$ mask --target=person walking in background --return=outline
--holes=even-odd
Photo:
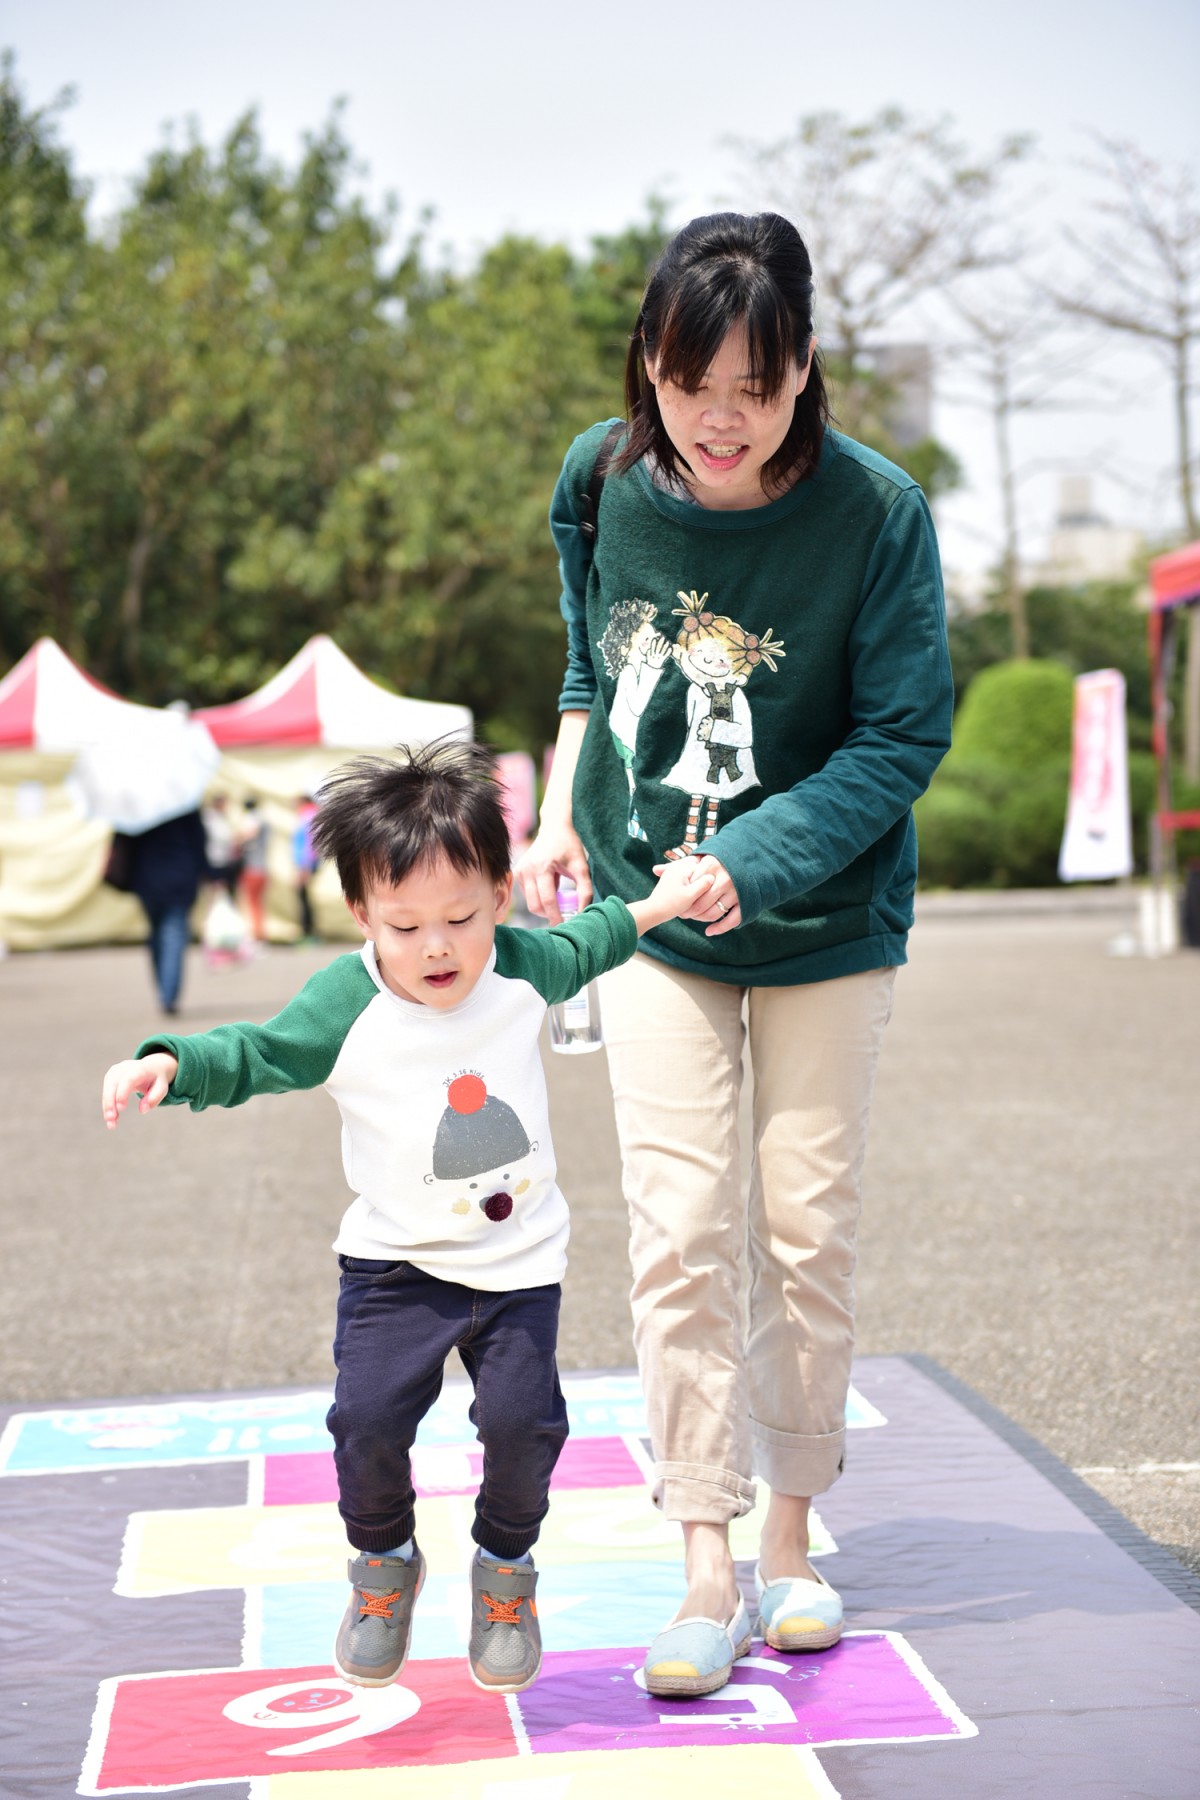
[[[127,877],[130,890],[136,894],[146,914],[150,929],[148,942],[159,1002],[165,1015],[178,1013],[186,948],[190,937],[190,914],[208,871],[205,830],[199,810],[194,810],[127,838],[129,864]]]
[[[312,941],[316,937],[310,894],[310,886],[319,863],[313,836],[313,825],[318,813],[317,803],[309,796],[302,796],[296,800],[295,820],[291,840],[292,854],[300,916],[302,942]]]
[[[569,875],[581,894],[637,898],[666,858],[704,870],[713,884],[682,918],[648,934],[637,957],[601,983],[605,1033],[631,1222],[633,1328],[654,1453],[653,1501],[683,1529],[687,1595],[645,1656],[645,1685],[654,1695],[701,1695],[721,1686],[752,1641],[728,1540],[730,1520],[752,1510],[755,1473],[770,1486],[756,1578],[763,1635],[777,1651],[823,1649],[842,1633],[842,1601],[808,1562],[810,1500],[840,1476],[853,1336],[853,1275],[861,1174],[876,1063],[913,912],[917,852],[911,811],[949,744],[952,692],[938,551],[923,492],[900,468],[831,429],[812,320],[813,269],[799,233],[779,215],[720,214],[692,221],[668,246],[651,276],[631,340],[626,373],[627,422],[598,423],[571,446],[551,506],[551,526],[560,557],[569,655],[561,724],[538,835],[517,871],[531,909],[557,920],[556,881]],[[636,736],[626,728],[614,630],[634,605],[652,675],[639,693]],[[743,1043],[748,1028],[754,1081],[752,1178],[747,1201],[740,1182],[738,1124]],[[598,453],[607,442],[613,450],[596,506]]]
[[[231,897],[236,894],[240,865],[235,828],[229,813],[227,796],[221,792],[211,796],[202,809],[208,867],[208,878],[214,887],[222,890]]]
[[[239,841],[240,862],[239,893],[247,914],[253,937],[257,942],[264,942],[267,936],[265,916],[264,897],[267,884],[267,861],[269,838],[268,823],[259,810],[257,798],[250,796],[244,803],[244,819]]]

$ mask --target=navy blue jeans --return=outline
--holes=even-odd
[[[415,1500],[409,1455],[420,1422],[440,1394],[446,1357],[456,1348],[475,1388],[469,1417],[483,1446],[483,1474],[472,1532],[475,1541],[497,1557],[517,1557],[531,1548],[547,1511],[550,1477],[569,1429],[555,1358],[561,1289],[557,1284],[508,1292],[487,1292],[439,1280],[404,1262],[379,1262],[343,1256],[334,1353],[338,1373],[334,1401],[326,1420],[334,1439],[340,1510],[351,1546],[373,1553],[397,1546],[415,1533]]]

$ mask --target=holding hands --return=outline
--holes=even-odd
[[[107,1129],[115,1129],[122,1113],[136,1093],[139,1098],[138,1112],[146,1113],[154,1109],[165,1098],[178,1070],[178,1060],[167,1052],[154,1052],[144,1057],[120,1062],[110,1067],[104,1078],[102,1093],[102,1112]]]
[[[714,856],[701,854],[675,863],[674,867],[691,867],[695,872],[694,902],[690,909],[677,915],[685,919],[706,924],[705,936],[712,937],[722,935],[740,925],[742,921],[737,893],[732,880],[723,865]],[[656,865],[654,873],[660,874],[664,865]]]

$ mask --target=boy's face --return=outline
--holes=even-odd
[[[387,988],[406,1000],[444,1010],[460,1003],[470,994],[487,965],[492,950],[496,924],[504,918],[511,900],[512,875],[497,883],[481,871],[460,872],[444,857],[435,863],[418,865],[396,886],[369,885],[364,902],[349,908],[365,937],[374,943],[378,965]]]

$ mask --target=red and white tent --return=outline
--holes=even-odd
[[[125,702],[86,674],[49,638],[41,638],[0,682],[0,751],[28,751],[75,756],[74,783],[87,811],[119,830],[137,832],[196,807],[218,763],[218,752],[206,728],[184,714]]]
[[[193,716],[207,727],[217,745],[226,750],[254,747],[319,747],[346,750],[388,748],[400,743],[423,744],[444,735],[470,736],[473,718],[467,707],[412,699],[390,693],[362,673],[326,634],[312,638],[265,686],[238,702],[198,710]]]

